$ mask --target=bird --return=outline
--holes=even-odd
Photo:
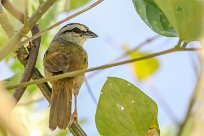
[[[88,65],[88,56],[86,51],[83,47],[84,43],[87,39],[99,37],[95,33],[91,31],[88,27],[82,24],[78,23],[70,23],[61,28],[54,37],[44,55],[43,61],[44,73],[46,77],[65,73],[85,69],[87,69]],[[77,120],[77,96],[83,82],[85,78],[85,74],[74,77],[70,77],[49,82],[52,84],[52,90],[50,106],[49,124],[49,128],[54,131],[57,127],[60,129],[65,129],[75,120]],[[74,110],[72,114],[72,94],[74,97]]]

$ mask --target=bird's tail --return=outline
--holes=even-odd
[[[61,129],[66,129],[70,120],[71,113],[71,109],[72,101],[71,103],[72,98],[72,94],[70,89],[69,82],[66,82],[66,79],[61,79],[63,80],[58,80],[53,82],[52,84],[52,88],[51,105],[50,110],[49,125],[50,129],[54,130],[57,127]]]

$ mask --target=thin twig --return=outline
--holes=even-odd
[[[115,63],[104,65],[92,68],[85,70],[86,69],[80,70],[79,70],[63,74],[61,74],[53,76],[48,77],[41,79],[28,82],[21,83],[9,86],[7,86],[7,88],[8,90],[13,89],[19,87],[23,87],[34,84],[38,84],[43,83],[49,81],[57,80],[69,77],[75,77],[84,73],[90,72],[98,70],[106,69],[109,68],[126,64],[131,63],[148,59],[158,56],[174,52],[185,51],[195,51],[199,49],[197,48],[174,48],[170,49],[163,51],[151,54],[141,57],[133,59],[130,59],[128,60]]]
[[[47,28],[38,33],[31,37],[21,42],[20,41],[20,45],[24,45],[24,44],[29,42],[29,41],[33,40],[42,35],[46,33],[52,29],[65,22],[83,13],[89,10],[98,5],[105,0],[97,0],[97,1],[85,8],[66,18],[62,20]]]
[[[85,84],[87,88],[88,92],[91,97],[91,98],[93,101],[95,105],[97,105],[97,101],[94,95],[89,83],[87,78],[85,78]]]

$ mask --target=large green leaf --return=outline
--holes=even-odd
[[[172,24],[176,31],[179,35],[180,39],[187,41],[189,41],[198,40],[201,36],[202,29],[203,9],[203,1],[199,0],[155,0],[155,1],[166,15],[170,23]]]
[[[159,129],[157,121],[157,116],[158,112],[157,105],[153,100],[143,93],[140,89],[136,87],[132,84],[122,79],[114,77],[110,77],[103,86],[98,105],[96,113],[96,125],[98,130],[101,135],[106,136],[145,136],[147,133],[149,128],[155,128],[159,133]]]
[[[178,36],[175,31],[171,24],[169,22],[165,15],[161,10],[156,4],[154,1],[155,0],[133,0],[133,3],[136,10],[139,15],[142,19],[151,29],[157,33],[158,33],[165,36],[172,37]]]

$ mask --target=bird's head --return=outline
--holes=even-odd
[[[61,28],[57,34],[55,38],[61,38],[65,40],[81,46],[83,45],[83,44],[87,39],[94,38],[98,37],[95,33],[89,30],[89,28],[82,24],[76,23],[70,23],[72,24],[68,24]]]

